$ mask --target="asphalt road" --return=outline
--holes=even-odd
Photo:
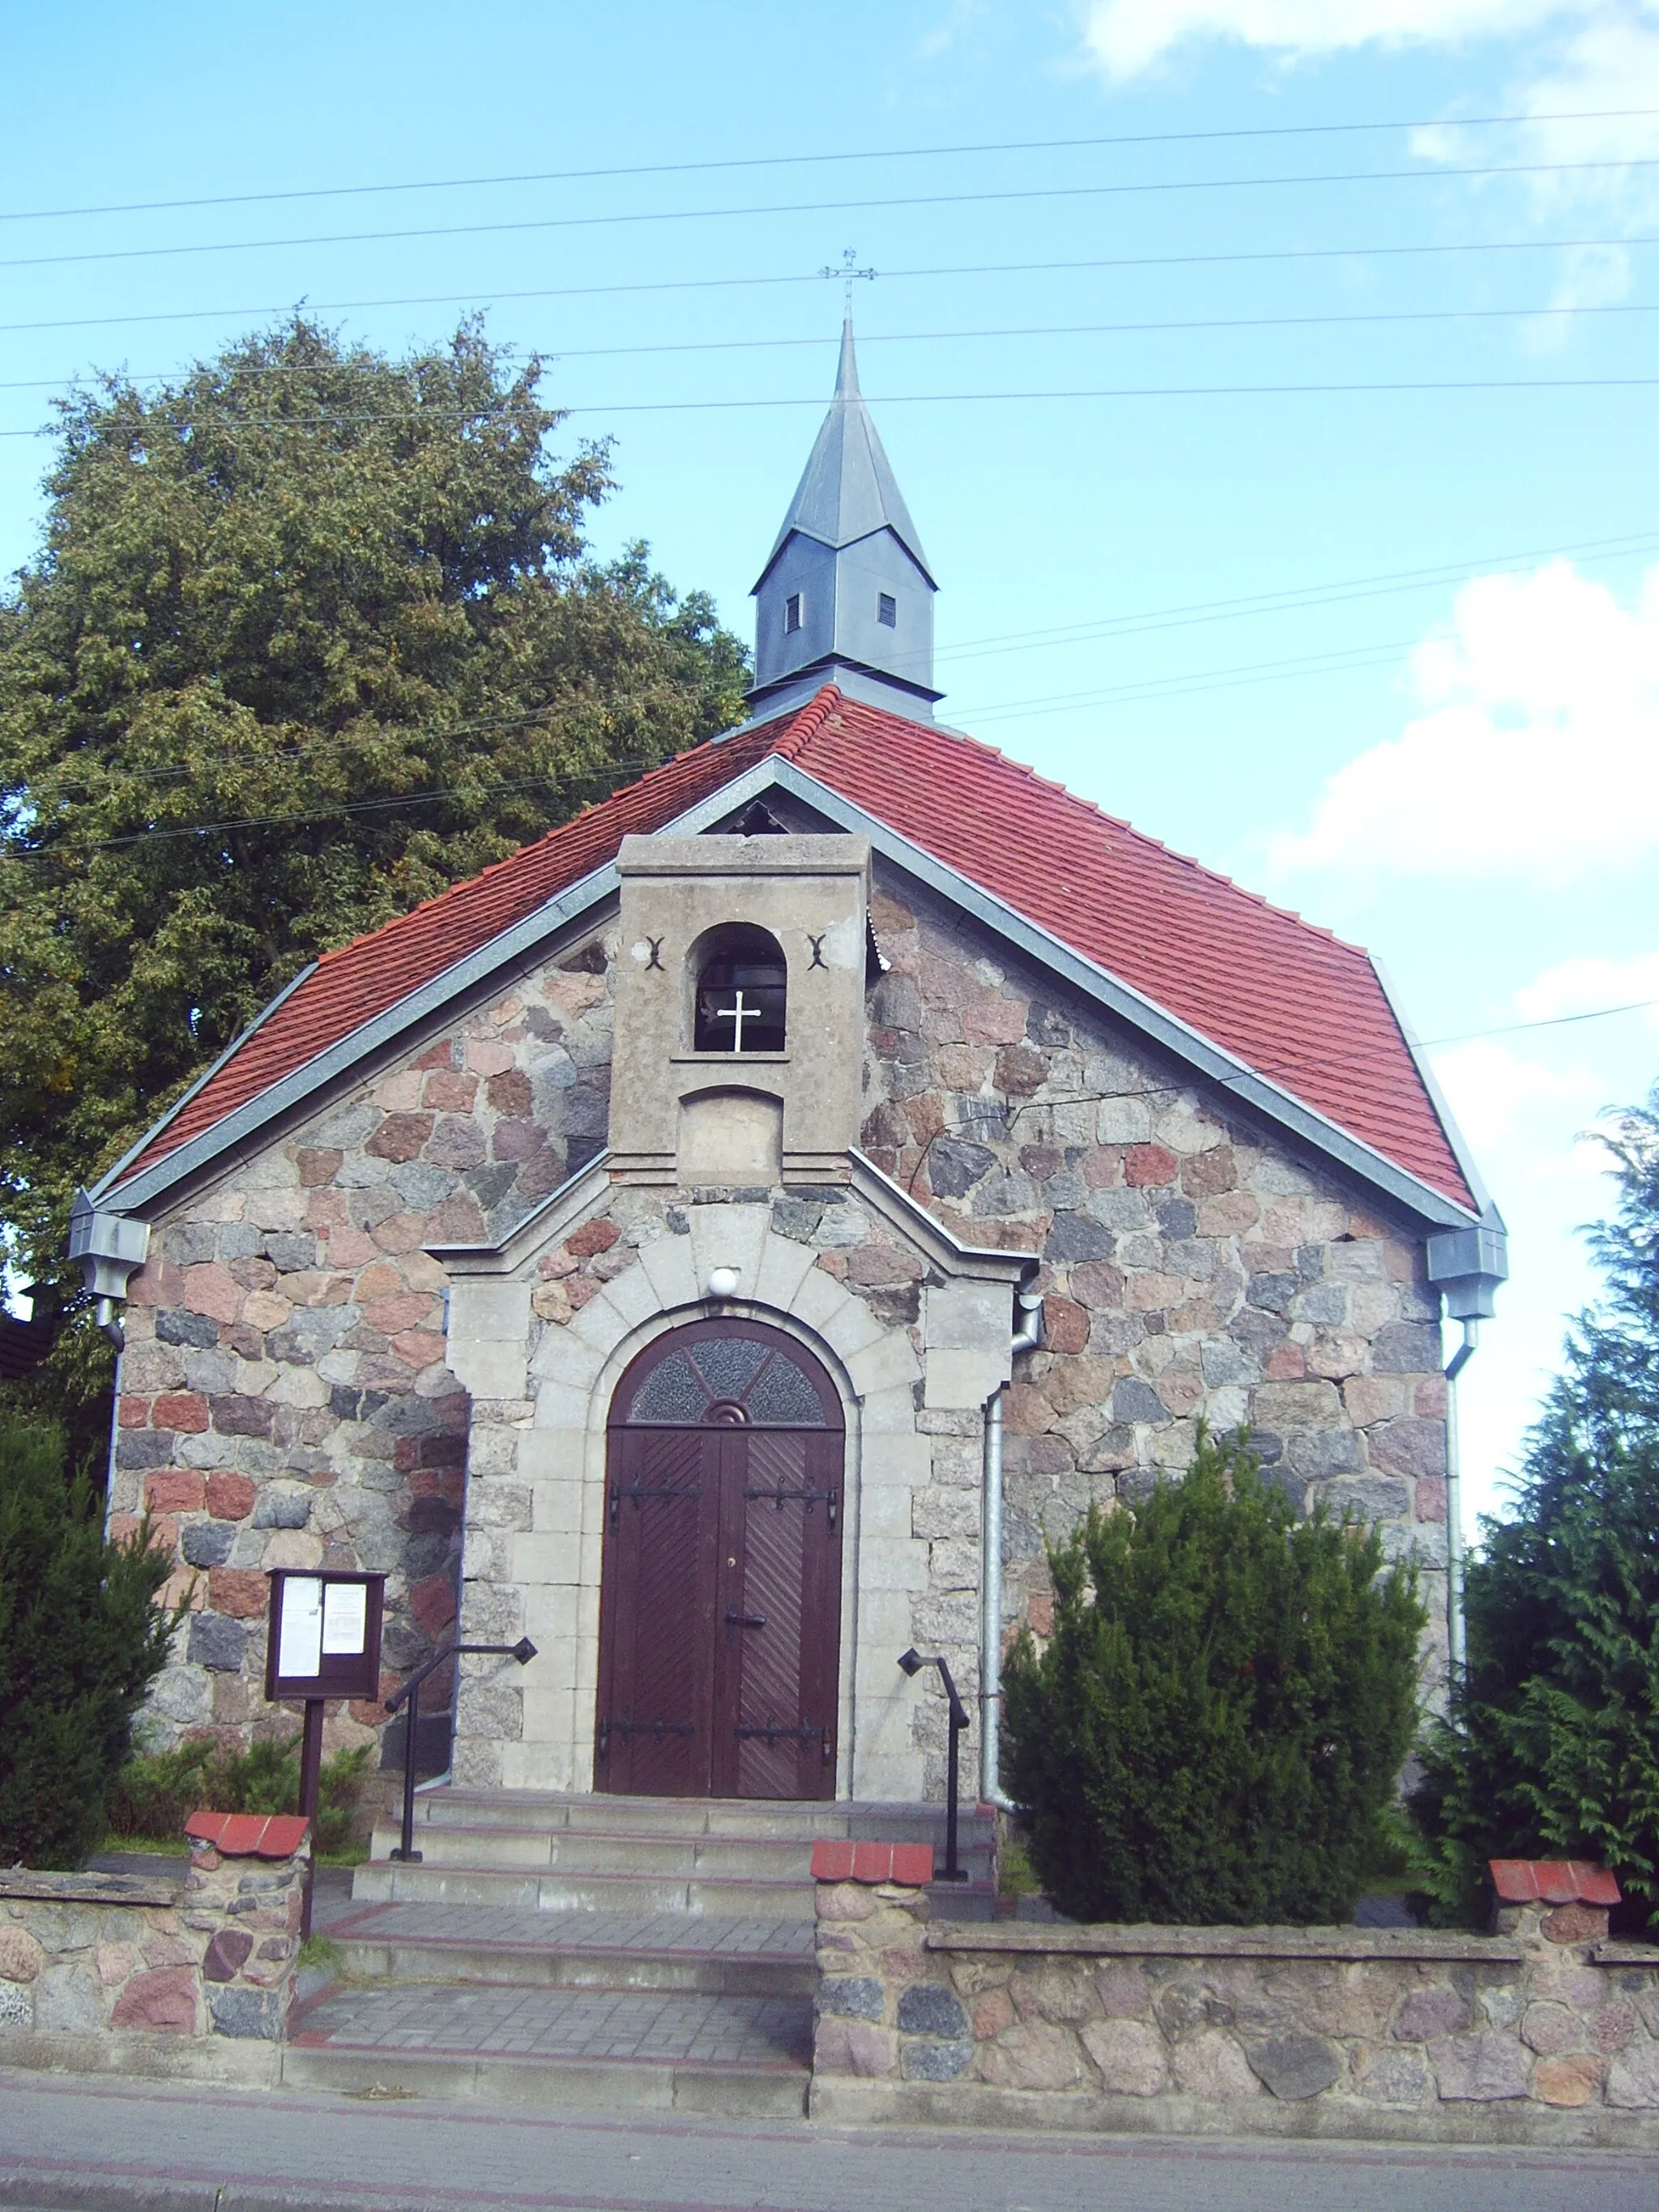
[[[766,2124],[538,2117],[472,2104],[384,2104],[0,2072],[0,2206],[23,2212],[492,2212],[492,2208],[552,2207],[562,2212],[1653,2212],[1659,2204],[1659,2153],[1483,2151],[994,2135],[979,2132],[854,2132]]]

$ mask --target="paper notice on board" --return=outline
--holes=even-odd
[[[362,1655],[367,1645],[367,1584],[355,1582],[327,1584],[325,1589],[320,1649],[325,1655]]]
[[[283,1582],[276,1674],[283,1679],[315,1677],[319,1673],[323,1646],[323,1585],[319,1578],[309,1577],[288,1577]]]

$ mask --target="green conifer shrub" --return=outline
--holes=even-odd
[[[0,1420],[0,1865],[74,1869],[103,1840],[107,1794],[129,1747],[132,1722],[149,1686],[162,1668],[179,1613],[158,1608],[154,1601],[171,1571],[171,1559],[151,1546],[146,1525],[124,1543],[106,1541],[101,1487],[66,1468],[63,1434],[54,1427]]]
[[[135,1749],[114,1779],[108,1807],[109,1832],[115,1838],[179,1843],[185,1820],[196,1809],[290,1814],[299,1810],[301,1735],[258,1737],[243,1752],[204,1738],[187,1741],[170,1749]],[[367,1780],[371,1747],[362,1746],[341,1751],[323,1761],[319,1774],[318,1813],[313,1825],[316,1849],[324,1855],[342,1853],[349,1844],[356,1809]]]
[[[1279,1488],[1265,1483],[1245,1441],[1201,1438],[1190,1469],[1131,1505],[1092,1509],[1069,1541],[1049,1553],[1055,1596],[1054,1632],[1042,1650],[1024,1630],[1004,1672],[1009,1780],[1030,1823],[1030,1860],[1057,1908],[1075,1919],[1210,1924],[1340,1923],[1349,1919],[1367,1875],[1389,1856],[1395,1786],[1413,1735],[1423,1611],[1409,1566],[1384,1570],[1379,1534],[1331,1518],[1321,1505],[1303,1521]]]
[[[1592,1232],[1591,1243],[1607,1283],[1603,1304],[1579,1317],[1540,1419],[1529,1436],[1510,1514],[1483,1521],[1484,1545],[1466,1576],[1468,1674],[1448,1721],[1430,1730],[1414,1810],[1424,1829],[1433,1918],[1446,1923],[1479,1913],[1485,1862],[1492,1856],[1574,1856],[1605,1861],[1626,1892],[1626,1925],[1659,1924],[1659,1088],[1644,1108],[1625,1113],[1609,1142],[1620,1195],[1613,1218]]]

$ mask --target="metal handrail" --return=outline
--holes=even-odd
[[[423,1855],[413,1848],[416,1745],[420,1686],[429,1675],[450,1659],[469,1655],[512,1656],[521,1667],[538,1655],[538,1647],[526,1636],[514,1644],[458,1643],[438,1653],[415,1671],[392,1696],[385,1701],[385,1709],[390,1715],[408,1701],[400,1847],[390,1853],[392,1861],[408,1863],[422,1863]]]
[[[958,1862],[959,1735],[969,1726],[969,1718],[947,1662],[942,1656],[923,1656],[913,1647],[899,1656],[897,1664],[911,1678],[928,1665],[938,1668],[948,1702],[949,1729],[947,1759],[946,1864],[939,1879],[948,1881],[966,1881],[970,1876]]]

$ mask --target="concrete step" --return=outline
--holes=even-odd
[[[811,1999],[817,1984],[811,1929],[806,1923],[668,1914],[646,1917],[592,1912],[514,1911],[476,1906],[394,1904],[351,1909],[328,1929],[349,1981],[471,1982],[532,1988],[660,1991]]]
[[[862,1801],[787,1802],[627,1796],[618,1795],[468,1790],[446,1785],[417,1795],[415,1816],[418,1826],[586,1831],[611,1834],[735,1837],[804,1842],[847,1837],[897,1841],[933,1841],[943,1850],[945,1814],[941,1806]],[[988,1845],[994,1834],[994,1817],[964,1805],[959,1818],[959,1833],[964,1846],[971,1840]]]
[[[799,2118],[805,2113],[811,2045],[811,2000],[662,1993],[567,1991],[426,1984],[328,1991],[303,2009],[282,2057],[284,2085],[349,2094],[485,2100],[562,2112],[650,2112],[731,2118]]]
[[[578,1829],[462,1824],[447,1819],[416,1827],[414,1845],[428,1865],[678,1877],[705,1876],[775,1881],[809,1881],[813,1844],[810,1838],[662,1832],[644,1833]],[[989,1844],[976,1840],[962,1850],[962,1861],[976,1878],[988,1879],[992,1866]],[[388,1859],[401,1838],[399,1827],[376,1826],[370,1850],[374,1859]]]
[[[589,1911],[645,1916],[665,1912],[810,1923],[814,1917],[814,1890],[811,1879],[771,1880],[691,1875],[612,1874],[441,1863],[404,1863],[374,1859],[355,1869],[351,1894],[356,1903],[402,1902],[478,1905],[550,1913]]]

